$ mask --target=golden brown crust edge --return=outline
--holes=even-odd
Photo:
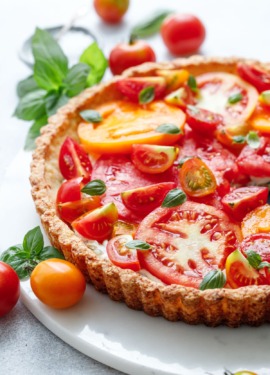
[[[80,118],[78,112],[85,108],[94,107],[100,103],[122,97],[115,89],[114,83],[122,77],[116,77],[107,83],[86,90],[78,96],[72,99],[53,116],[49,120],[49,124],[42,129],[42,134],[37,141],[37,147],[33,155],[30,180],[32,187],[32,195],[43,226],[52,244],[63,252],[65,258],[80,268],[86,277],[98,291],[105,292],[115,301],[123,301],[131,308],[143,311],[152,316],[161,316],[172,321],[180,320],[190,324],[197,324],[201,323],[211,326],[216,326],[222,324],[233,327],[237,327],[241,324],[258,325],[270,321],[270,286],[255,286],[240,288],[235,290],[227,289],[219,289],[202,291],[177,285],[165,286],[150,280],[130,270],[123,270],[112,265],[109,261],[99,259],[69,227],[57,217],[54,202],[55,193],[61,182],[61,176],[58,170],[57,163],[59,148],[67,133],[76,138],[76,128]],[[240,61],[255,63],[266,69],[270,67],[256,61],[233,58],[205,58],[197,55],[187,59],[178,59],[168,63],[148,63],[129,69],[122,76],[141,76],[154,74],[157,69],[169,69],[186,68],[194,75],[210,71],[222,71],[236,73],[236,64]]]

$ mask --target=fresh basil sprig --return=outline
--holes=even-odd
[[[139,96],[139,103],[141,104],[145,104],[149,103],[153,101],[155,97],[155,88],[153,86],[149,86],[140,91]]]
[[[98,123],[102,121],[103,119],[101,115],[98,111],[94,110],[84,110],[80,112],[80,115],[85,121],[94,123]]]
[[[163,21],[168,15],[172,13],[172,11],[166,10],[164,11],[159,11],[154,14],[151,18],[144,20],[136,25],[131,29],[131,38],[144,38],[150,36],[159,32],[161,25]]]
[[[181,129],[174,124],[169,124],[170,123],[166,124],[162,124],[158,126],[155,130],[155,131],[159,133],[170,134],[179,134],[181,133]]]
[[[5,251],[0,255],[0,260],[10,265],[17,273],[20,279],[24,279],[30,276],[33,270],[39,262],[51,258],[57,258],[64,259],[64,257],[55,247],[49,246],[44,247],[44,242],[42,233],[39,226],[38,226],[27,232],[25,236],[24,235],[23,243],[18,245],[12,246]]]
[[[174,207],[178,206],[182,204],[186,201],[187,197],[185,193],[181,190],[177,188],[170,190],[165,197],[162,203],[161,207],[165,207],[167,208]]]
[[[143,251],[145,250],[149,250],[151,249],[151,245],[143,241],[137,240],[131,240],[125,244],[126,247],[130,249],[134,249]]]
[[[25,149],[28,150],[35,148],[35,138],[40,135],[40,128],[47,123],[48,117],[52,115],[72,97],[79,94],[82,90],[99,82],[102,78],[107,67],[107,61],[103,53],[99,48],[97,43],[92,43],[83,53],[80,58],[80,62],[69,68],[68,64],[68,60],[63,51],[51,34],[41,29],[36,29],[35,33],[32,38],[32,49],[34,60],[33,74],[25,79],[19,82],[17,86],[17,93],[20,100],[15,110],[14,115],[20,119],[27,121],[34,121],[33,125],[30,127],[25,144]]]
[[[105,183],[101,180],[96,179],[98,180],[93,180],[91,181],[82,188],[81,191],[82,192],[89,195],[94,196],[99,196],[105,193],[106,191],[106,187]]]
[[[213,270],[211,271],[205,275],[199,287],[200,290],[212,289],[221,288],[225,285],[226,281],[226,277],[224,273],[220,270]]]

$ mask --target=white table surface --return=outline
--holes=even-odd
[[[1,0],[0,5],[0,146],[0,174],[3,180],[6,169],[14,157],[23,146],[29,124],[12,117],[17,101],[15,88],[18,81],[30,74],[30,70],[18,59],[18,52],[24,40],[31,35],[36,27],[47,27],[65,23],[79,6],[85,5],[89,7],[89,13],[76,24],[88,27],[98,35],[106,54],[116,42],[123,41],[128,34],[129,27],[154,11],[160,9],[174,9],[180,12],[186,12],[196,14],[204,21],[207,29],[207,37],[201,52],[206,55],[217,56],[239,56],[255,58],[265,61],[270,61],[270,8],[268,0],[188,0],[131,0],[131,5],[123,23],[119,26],[111,27],[104,24],[100,21],[93,10],[92,1],[79,0],[75,2],[70,0]],[[72,348],[49,331],[19,302],[10,314],[0,319],[0,374],[18,375],[31,374],[119,374],[121,373],[95,361]],[[159,61],[172,59],[171,55],[167,52],[159,37],[149,39],[156,52]],[[14,245],[10,234],[10,245]],[[1,244],[0,234],[0,251],[4,250]],[[108,71],[106,78],[110,76]]]

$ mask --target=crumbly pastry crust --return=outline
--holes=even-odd
[[[241,324],[258,325],[270,321],[270,286],[253,286],[236,289],[218,289],[202,291],[178,285],[162,285],[130,270],[124,270],[112,265],[107,259],[101,259],[71,230],[69,226],[58,218],[55,208],[55,195],[63,179],[58,168],[58,155],[60,147],[67,135],[77,139],[76,129],[80,119],[79,112],[84,109],[96,106],[107,101],[119,99],[122,97],[115,88],[116,81],[128,76],[144,76],[155,75],[156,69],[173,69],[186,68],[195,75],[207,72],[221,71],[231,73],[236,73],[236,64],[240,61],[249,62],[268,70],[270,66],[262,64],[258,61],[233,58],[207,58],[199,56],[195,56],[185,59],[178,59],[168,63],[148,63],[126,70],[122,76],[116,77],[108,82],[86,90],[78,96],[72,99],[53,116],[49,120],[49,124],[42,129],[42,133],[37,142],[37,147],[33,155],[30,180],[32,187],[32,195],[43,226],[52,244],[63,252],[65,258],[75,264],[84,274],[86,278],[97,290],[108,294],[112,300],[125,302],[132,309],[141,310],[152,316],[162,316],[171,321],[180,320],[190,324],[197,324],[202,323],[209,326],[216,326],[222,324],[233,327],[237,327]]]

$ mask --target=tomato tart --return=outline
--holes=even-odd
[[[223,324],[233,327],[243,324],[258,325],[270,321],[270,207],[267,202],[270,177],[270,68],[256,61],[233,58],[208,58],[195,56],[187,59],[180,59],[167,63],[147,63],[129,70],[107,82],[86,90],[63,107],[51,118],[38,139],[31,167],[32,195],[43,225],[52,244],[63,252],[65,258],[75,264],[98,291],[107,293],[112,300],[125,302],[132,309],[142,310],[152,316],[161,316],[172,321],[180,320],[190,324],[202,323],[211,326]]]

